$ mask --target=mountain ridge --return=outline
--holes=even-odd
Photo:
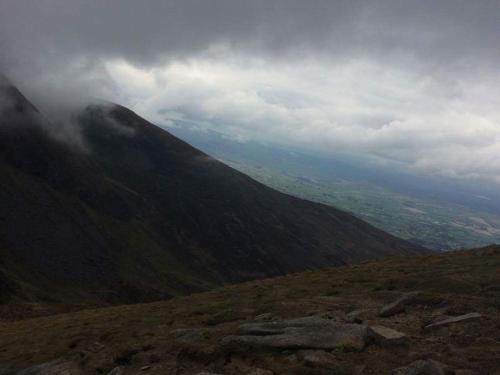
[[[221,163],[119,105],[90,105],[75,118],[85,149],[78,149],[60,140],[43,127],[52,125],[14,86],[1,89],[11,103],[2,109],[0,120],[0,202],[3,208],[0,221],[7,224],[0,233],[0,276],[9,281],[10,288],[0,295],[0,300],[51,300],[109,302],[131,302],[155,300],[206,289],[223,284],[393,255],[418,254],[427,250],[391,236],[340,210],[288,196],[265,186]]]

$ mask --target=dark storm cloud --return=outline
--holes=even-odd
[[[410,1],[396,0],[335,1],[331,0],[148,0],[0,0],[0,69],[43,110],[62,113],[63,118],[94,96],[125,104],[159,124],[167,124],[180,118],[218,129],[240,139],[275,139],[325,150],[340,149],[397,162],[420,171],[467,178],[489,178],[500,182],[500,171],[497,161],[500,156],[500,106],[498,94],[500,53],[499,0],[431,0]]]
[[[136,64],[152,65],[161,59],[188,56],[201,53],[214,44],[222,43],[237,51],[260,55],[283,56],[309,54],[338,59],[369,55],[380,59],[400,57],[414,58],[424,63],[454,65],[459,61],[470,60],[487,64],[494,63],[499,56],[500,49],[494,47],[500,37],[500,1],[367,1],[221,0],[146,1],[44,0],[0,0],[0,40],[4,64],[8,70],[27,68],[28,72],[35,65],[58,67],[81,55],[89,59],[97,57],[122,57]]]

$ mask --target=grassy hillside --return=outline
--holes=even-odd
[[[22,368],[57,359],[63,359],[90,374],[106,373],[117,366],[126,374],[195,374],[201,371],[229,374],[247,374],[259,367],[263,374],[388,374],[391,370],[419,360],[435,359],[453,371],[467,369],[474,372],[448,372],[459,374],[494,374],[499,365],[500,341],[500,246],[471,251],[412,257],[397,257],[380,261],[307,272],[231,286],[213,291],[154,303],[95,309],[0,324],[0,361],[5,367]],[[251,350],[244,345],[234,346],[221,344],[222,338],[238,333],[243,323],[268,320],[275,321],[306,316],[318,316],[342,323],[350,319],[360,325],[381,325],[407,334],[407,343],[386,346],[372,342],[360,351],[345,346],[330,350],[307,352],[296,349],[285,349],[251,346]],[[381,307],[406,293],[421,291],[400,313],[387,317],[378,316]],[[473,312],[482,314],[479,319],[460,322],[432,330],[422,329],[428,324],[450,317]],[[356,319],[349,318],[349,313],[356,310]],[[178,328],[193,329],[183,331]]]

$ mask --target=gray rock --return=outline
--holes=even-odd
[[[397,368],[392,371],[392,375],[445,375],[445,365],[433,360],[417,360],[409,365],[404,367]]]
[[[303,328],[305,327],[313,329],[340,325],[339,323],[330,319],[326,319],[316,316],[308,316],[305,317],[293,319],[259,323],[249,323],[241,325],[239,328],[242,333],[252,335],[271,335],[281,333],[288,328]]]
[[[379,326],[370,326],[368,329],[368,335],[370,340],[376,344],[384,347],[399,346],[408,346],[410,342],[409,338],[405,334],[387,327]]]
[[[67,361],[61,360],[56,360],[49,362],[45,363],[22,370],[16,373],[18,375],[80,375],[84,373],[75,363]]]
[[[417,296],[422,292],[412,292],[404,295],[399,298],[395,301],[382,307],[378,315],[382,317],[387,317],[402,313],[406,311],[406,307],[414,303]]]
[[[462,315],[445,319],[428,325],[423,328],[427,330],[456,323],[461,322],[480,319],[482,315],[478,313],[471,313],[463,315]]]
[[[361,350],[365,347],[367,338],[367,327],[362,325],[341,323],[326,319],[322,319],[318,317],[306,317],[297,319],[278,321],[266,323],[258,323],[244,324],[240,328],[244,335],[237,335],[225,337],[222,341],[223,345],[236,344],[234,345],[242,344],[289,349],[332,349],[341,348],[347,350]]]
[[[306,366],[318,368],[326,368],[331,367],[336,365],[337,360],[334,354],[321,350],[302,350],[297,353],[298,358],[303,361]]]

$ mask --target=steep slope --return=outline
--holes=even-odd
[[[174,295],[208,288],[225,283],[399,254],[415,254],[425,250],[380,231],[344,212],[322,205],[294,198],[270,189],[204,154],[121,106],[106,104],[89,106],[76,118],[75,137],[80,139],[81,147],[57,140],[53,126],[13,86],[3,85],[0,121],[0,277],[6,281],[0,295],[2,301],[23,300],[43,300],[128,302],[159,299]]]

